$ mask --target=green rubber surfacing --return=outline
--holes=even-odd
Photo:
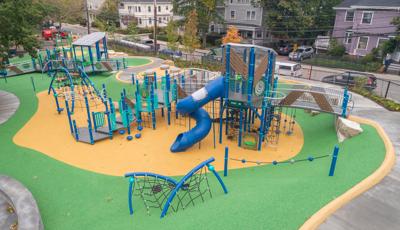
[[[297,229],[313,214],[326,204],[340,195],[369,175],[378,168],[385,156],[385,147],[376,130],[372,126],[362,125],[364,133],[341,144],[335,177],[327,177],[331,158],[325,158],[309,162],[260,166],[229,171],[229,176],[223,178],[229,190],[228,194],[224,195],[215,178],[209,177],[213,198],[177,213],[169,212],[165,219],[159,220],[160,210],[151,210],[151,216],[147,215],[140,199],[134,198],[135,215],[130,216],[127,203],[128,179],[121,177],[109,176],[87,171],[62,163],[36,151],[17,146],[12,141],[13,135],[36,113],[38,101],[32,89],[30,75],[34,78],[37,90],[46,90],[50,81],[46,75],[36,74],[28,74],[9,78],[7,84],[0,78],[0,89],[14,93],[19,97],[21,104],[15,115],[7,122],[0,126],[0,174],[9,175],[19,180],[30,189],[38,203],[46,229],[68,230],[72,229],[218,229]],[[323,114],[312,117],[298,109],[296,118],[304,133],[304,146],[296,159],[301,159],[311,155],[316,156],[330,153],[337,142],[334,126],[334,119],[332,115]],[[115,80],[114,75],[103,74],[93,78],[97,85],[105,82],[110,95],[117,99],[121,89],[128,86]],[[218,153],[214,158],[223,159],[223,153]],[[167,151],[157,154],[171,154]],[[38,130],[39,133],[47,130]]]

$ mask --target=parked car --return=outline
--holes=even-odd
[[[278,75],[282,75],[294,77],[301,77],[302,75],[303,74],[301,65],[298,63],[279,62],[276,62],[275,67],[275,71]]]
[[[163,49],[158,52],[161,54],[162,54],[170,56],[174,58],[181,58],[182,56],[182,52],[178,50],[179,51],[175,51],[167,48],[165,49]]]
[[[377,78],[372,74],[365,73],[359,72],[348,71],[340,74],[327,76],[322,79],[322,82],[328,83],[345,86],[355,86],[357,82],[358,79],[366,79],[366,81],[363,87],[368,90],[372,90],[376,88],[377,86]]]
[[[288,43],[287,44],[283,44],[278,47],[277,52],[279,55],[283,55],[285,56],[289,55],[289,53],[293,51],[293,45]]]
[[[297,48],[297,50],[290,53],[289,54],[289,60],[300,61],[304,60],[302,59],[311,58],[314,54],[314,49],[310,46],[301,46]]]

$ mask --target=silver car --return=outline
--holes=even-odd
[[[291,52],[289,55],[289,60],[300,61],[304,60],[302,59],[311,58],[314,54],[314,49],[310,46],[299,46],[296,51]]]

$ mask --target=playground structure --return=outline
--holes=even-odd
[[[125,174],[125,177],[129,177],[128,202],[130,214],[132,215],[134,211],[133,204],[133,195],[140,196],[142,199],[147,210],[147,213],[150,214],[150,208],[157,208],[162,210],[160,218],[164,218],[170,208],[175,212],[186,208],[190,205],[195,205],[195,201],[200,199],[204,202],[207,196],[212,197],[207,175],[207,171],[210,171],[218,180],[225,194],[229,193],[222,179],[211,164],[215,159],[211,158],[198,165],[189,172],[179,181],[177,181],[172,178],[165,176],[148,172],[137,172]]]
[[[213,127],[214,147],[216,142],[215,125],[219,122],[219,143],[222,144],[222,136],[226,135],[229,140],[236,141],[239,147],[260,151],[266,144],[277,145],[281,134],[292,135],[296,117],[296,109],[303,109],[320,111],[346,117],[351,109],[351,96],[346,89],[342,90],[294,84],[286,84],[278,85],[278,78],[274,73],[276,52],[271,49],[257,46],[238,44],[228,44],[223,47],[225,56],[223,60],[225,68],[221,75],[200,69],[188,69],[183,71],[171,73],[166,68],[164,76],[157,76],[156,72],[146,73],[144,77],[136,77],[132,73],[132,82],[133,94],[127,94],[125,88],[121,94],[121,98],[118,103],[121,114],[118,118],[115,114],[116,109],[111,98],[107,98],[105,85],[99,91],[86,74],[87,67],[78,66],[78,74],[65,74],[74,68],[61,67],[65,77],[56,77],[61,72],[53,70],[54,63],[50,63],[48,71],[53,77],[49,90],[49,94],[56,79],[63,79],[61,83],[68,88],[61,93],[56,94],[64,97],[68,109],[70,128],[76,139],[92,144],[96,141],[112,137],[112,132],[125,128],[130,132],[130,125],[136,122],[138,127],[148,127],[156,130],[157,124],[157,113],[161,111],[161,115],[170,126],[172,119],[176,120],[193,118],[197,124],[186,132],[179,134],[170,148],[171,152],[183,152],[205,138]],[[84,131],[76,128],[71,117],[74,111],[74,102],[77,98],[84,102],[87,109],[88,124]],[[90,115],[90,104],[87,99],[88,95],[94,96],[104,108],[103,112]],[[79,98],[73,89],[77,78],[84,89]],[[80,45],[95,43],[98,48],[99,41],[97,37],[85,43],[78,40]],[[57,101],[57,112],[62,111]],[[89,70],[93,70],[93,66],[89,66]],[[102,128],[107,125],[109,130]],[[92,48],[88,47],[90,55]],[[81,54],[84,51],[81,45]],[[67,105],[70,100],[72,105]]]
[[[81,67],[86,73],[99,72],[114,71],[121,70],[126,68],[126,61],[124,58],[120,59],[109,59],[108,52],[106,34],[102,32],[95,32],[82,37],[73,42],[71,39],[67,39],[67,44],[58,42],[56,41],[56,46],[52,49],[47,49],[44,51],[38,51],[37,58],[33,58],[29,61],[20,62],[6,65],[5,69],[1,70],[2,74],[7,77],[12,76],[35,72],[49,72],[60,67],[63,67],[67,69],[71,72],[78,72],[78,67]]]

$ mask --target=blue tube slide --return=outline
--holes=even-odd
[[[203,139],[207,136],[211,128],[212,123],[209,114],[203,109],[201,107],[213,100],[224,95],[224,77],[219,77],[214,80],[210,82],[204,87],[198,90],[191,95],[183,99],[178,101],[176,109],[179,113],[183,114],[187,114],[196,120],[196,126],[192,129],[184,133],[179,134],[169,150],[172,152],[180,152],[184,151]]]

